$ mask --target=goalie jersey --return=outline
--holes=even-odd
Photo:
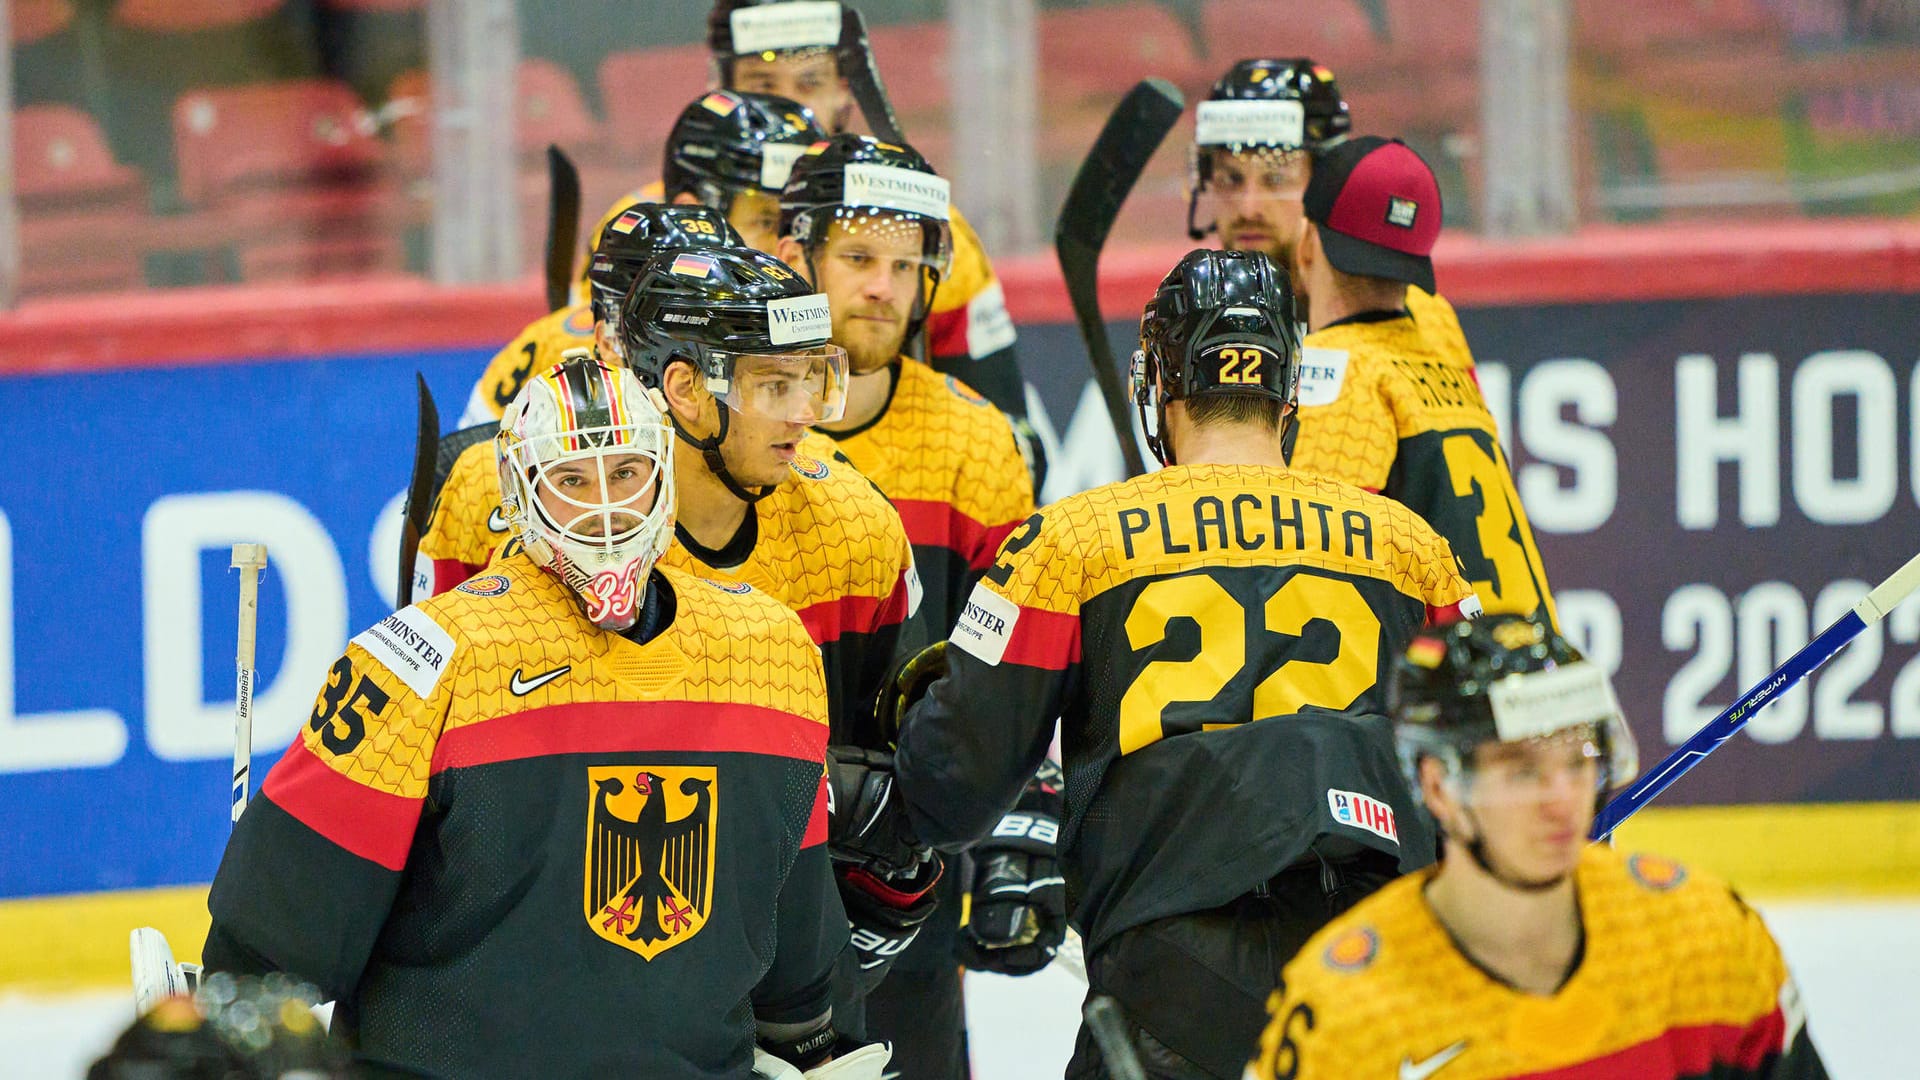
[[[926,591],[924,607],[940,636],[950,630],[975,579],[990,566],[1001,543],[1033,510],[1032,481],[1006,416],[961,381],[905,359],[893,367],[893,392],[880,416],[855,431],[826,432],[860,471],[886,493],[900,514],[913,547],[916,568]]]
[[[791,611],[758,591],[723,588],[673,569],[654,571],[672,597],[666,625],[644,643],[594,628],[560,580],[518,555],[449,593],[394,613],[354,639],[330,673],[306,729],[271,771],[234,830],[208,900],[213,922],[204,955],[210,970],[292,972],[339,1002],[334,1021],[369,1066],[414,1075],[740,1077],[749,1069],[756,1024],[815,1021],[828,1009],[830,967],[845,942],[845,924],[825,851],[826,692],[819,653]]]
[[[1409,288],[1409,303],[1428,313],[1433,333],[1406,312],[1370,313],[1333,324],[1306,336],[1299,393],[1300,428],[1290,465],[1297,470],[1329,477],[1384,494],[1411,508],[1448,540],[1487,611],[1528,615],[1543,609],[1550,619],[1556,616],[1538,548],[1457,324],[1445,302]]]
[[[1408,869],[1431,861],[1434,843],[1416,813],[1393,814],[1411,804],[1383,718],[1386,687],[1381,675],[1421,626],[1478,610],[1445,541],[1399,503],[1331,481],[1258,466],[1177,466],[1068,497],[1029,518],[1009,539],[973,593],[949,641],[949,671],[903,721],[896,761],[897,782],[919,839],[955,851],[991,829],[1041,761],[1060,717],[1067,811],[1059,847],[1075,918],[1090,951],[1131,925],[1230,902],[1298,859],[1323,834],[1397,855]]]
[[[877,489],[839,454],[832,440],[810,433],[800,441],[789,478],[749,509],[740,535],[722,551],[704,550],[681,528],[660,563],[735,586],[751,586],[793,608],[824,655],[835,741],[879,747],[864,726],[897,650],[912,647],[924,638],[916,618],[921,588],[901,517]],[[432,592],[442,593],[482,570],[506,541],[493,444],[485,441],[461,452],[440,492],[418,552],[431,566]]]
[[[1804,1013],[1781,953],[1760,918],[1723,885],[1666,860],[1589,846],[1575,874],[1585,941],[1575,970],[1559,990],[1545,998],[1516,991],[1464,957],[1422,897],[1430,873],[1415,873],[1390,884],[1322,929],[1286,967],[1258,1053],[1246,1074],[1252,1080],[1344,1080],[1351,1077],[1434,1077],[1438,1080],[1571,1080],[1614,1076],[1650,1080],[1783,1080],[1826,1076],[1804,1026]]]

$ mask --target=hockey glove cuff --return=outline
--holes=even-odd
[[[1059,816],[1064,811],[1061,768],[1049,760],[1029,783],[1012,811],[1003,816],[990,835],[970,849],[975,872],[965,895],[968,909],[956,948],[961,962],[970,969],[1013,975],[1027,975],[1048,965],[1064,939],[1067,926],[1065,889],[1057,855]]]

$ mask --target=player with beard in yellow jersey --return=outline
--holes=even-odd
[[[1473,369],[1438,348],[1405,306],[1410,284],[1431,293],[1434,281],[1430,252],[1441,228],[1440,194],[1432,172],[1413,150],[1396,141],[1366,135],[1317,151],[1303,198],[1305,219],[1294,252],[1296,286],[1306,292],[1309,328],[1299,394],[1299,426],[1291,463],[1298,471],[1328,476],[1390,496],[1412,509],[1448,540],[1488,612],[1556,616],[1537,545]]]
[[[1321,930],[1288,965],[1247,1080],[1328,1080],[1397,1076],[1405,1080],[1819,1080],[1827,1075],[1806,1029],[1804,1011],[1780,951],[1760,917],[1724,884],[1656,856],[1622,853],[1587,840],[1598,804],[1636,771],[1633,741],[1605,675],[1542,621],[1507,614],[1431,631],[1413,640],[1396,668],[1392,712],[1403,768],[1445,837],[1441,863],[1392,882]]]
[[[1303,216],[1302,197],[1313,167],[1312,152],[1331,148],[1349,136],[1352,118],[1331,71],[1310,58],[1250,58],[1238,61],[1215,82],[1207,99],[1197,106],[1189,179],[1188,235],[1196,242],[1217,231],[1226,249],[1262,251],[1282,267],[1291,267]],[[1473,368],[1472,355],[1452,305],[1430,289],[1408,287],[1403,304],[1432,346],[1464,368]]]
[[[916,150],[844,133],[810,149],[795,164],[781,200],[780,256],[828,296],[832,307],[834,342],[847,350],[852,375],[845,415],[817,426],[893,501],[906,526],[925,593],[927,618],[942,636],[953,625],[974,583],[990,566],[1001,543],[1033,510],[1031,479],[1007,417],[965,384],[902,355],[902,347],[925,322],[949,267],[948,187]],[[1063,888],[1045,883],[1058,875],[1049,851],[1000,853],[991,839],[971,854],[978,874],[951,874],[940,889],[945,909],[904,955],[868,1003],[874,1034],[893,1040],[901,1074],[937,1080],[967,1075],[964,1019],[956,957],[975,969],[1025,975],[1048,963],[1065,932]],[[1035,784],[1035,800],[1058,801],[1058,785]]]

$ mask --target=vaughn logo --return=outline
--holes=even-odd
[[[900,167],[874,164],[850,164],[845,167],[843,204],[849,206],[869,206],[895,210],[943,220],[949,218],[950,184],[945,178]]]
[[[949,642],[990,665],[999,665],[1020,614],[1019,606],[980,583],[974,589],[952,631]]]
[[[455,647],[452,637],[426,613],[417,607],[408,607],[392,613],[354,638],[352,642],[390,669],[421,699],[429,698],[446,668]]]
[[[1387,804],[1362,793],[1332,789],[1327,792],[1331,814],[1337,823],[1363,830],[1398,844],[1397,829],[1393,810]]]
[[[768,301],[769,339],[772,345],[786,345],[801,342],[817,342],[830,338],[832,331],[831,311],[826,294],[815,293],[804,296],[782,298]]]
[[[717,773],[713,766],[625,765],[587,768],[587,824],[585,842],[584,915],[595,935],[650,960],[699,933],[709,918],[713,891]]]

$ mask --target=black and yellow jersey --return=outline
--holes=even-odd
[[[1450,302],[1436,293],[1428,293],[1416,286],[1408,285],[1404,306],[1431,347],[1446,358],[1451,366],[1471,371],[1477,368],[1457,314]]]
[[[957,379],[903,358],[892,367],[893,387],[881,414],[858,429],[827,433],[858,469],[884,491],[899,512],[913,546],[916,567],[926,591],[925,606],[931,626],[942,636],[950,630],[975,579],[991,565],[1001,543],[1035,508],[1031,480],[1006,415]]]
[[[1290,464],[1300,472],[1321,475],[1381,493],[1410,507],[1448,540],[1488,613],[1531,614],[1543,608],[1551,619],[1555,612],[1540,554],[1462,337],[1445,332],[1438,317],[1432,338],[1407,311],[1353,317],[1306,336],[1300,390],[1300,428]],[[1443,302],[1429,296],[1419,305],[1433,317]],[[1452,337],[1458,344],[1436,347],[1432,339]]]
[[[1345,1080],[1356,1077],[1433,1077],[1437,1080],[1584,1080],[1624,1076],[1642,1080],[1745,1080],[1825,1077],[1788,970],[1762,919],[1721,884],[1658,857],[1622,854],[1600,844],[1587,849],[1575,874],[1585,941],[1576,968],[1558,992],[1543,996],[1517,991],[1464,956],[1426,902],[1423,890],[1432,872],[1418,872],[1391,883],[1319,931],[1285,968],[1282,987],[1269,1002],[1272,1017],[1247,1075],[1252,1080]]]
[[[1035,514],[1014,533],[973,592],[949,640],[949,672],[904,719],[896,759],[897,781],[918,837],[941,848],[960,849],[990,829],[1041,761],[1060,717],[1067,809],[1060,849],[1078,924],[1091,950],[1120,930],[1158,918],[1228,903],[1295,861],[1323,833],[1398,855],[1409,869],[1432,859],[1432,838],[1411,805],[1384,719],[1386,671],[1420,627],[1477,609],[1445,541],[1398,502],[1345,485],[1271,466],[1183,465],[1071,496]]]
[[[470,393],[459,423],[463,427],[499,420],[529,378],[558,364],[568,350],[594,347],[594,318],[589,306],[583,301],[549,313],[531,323],[493,357]]]
[[[794,609],[824,653],[836,742],[853,742],[869,737],[862,726],[921,598],[907,533],[897,512],[867,478],[861,475],[825,436],[809,432],[799,444],[790,477],[752,507],[737,538],[723,551],[704,550],[681,529],[660,563],[712,579],[752,586]],[[456,460],[438,496],[418,553],[430,564],[430,593],[438,595],[468,579],[505,553],[508,535],[499,507],[497,468],[491,442],[469,446]]]
[[[831,967],[847,936],[826,853],[826,689],[819,652],[792,611],[759,591],[715,585],[674,569],[656,570],[653,583],[671,598],[670,622],[644,642],[595,628],[559,578],[519,555],[448,593],[395,612],[354,639],[330,672],[305,730],[271,771],[234,830],[209,898],[213,926],[204,953],[209,970],[293,972],[339,1002],[333,1023],[367,1064],[413,1075],[473,1077],[543,1075],[745,1076],[756,1022],[803,1022],[827,1011]]]

